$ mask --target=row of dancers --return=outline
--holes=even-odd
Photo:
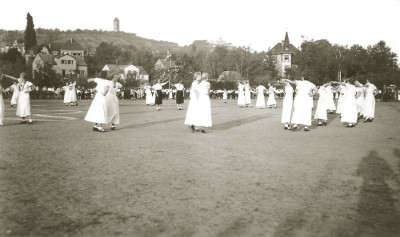
[[[303,78],[295,81],[284,79],[280,81],[285,84],[285,96],[283,101],[282,116],[281,122],[284,123],[284,128],[290,130],[296,130],[298,125],[304,125],[304,131],[310,131],[313,102],[313,97],[317,92],[319,96],[316,110],[313,118],[318,121],[318,126],[327,125],[327,114],[336,110],[336,113],[341,114],[341,122],[345,123],[347,127],[354,127],[360,117],[364,118],[364,122],[370,122],[373,120],[375,111],[375,97],[377,90],[375,86],[368,81],[365,85],[353,80],[349,79],[342,82],[330,82],[318,87]],[[107,80],[99,78],[88,79],[88,83],[92,81],[97,84],[95,89],[96,93],[87,113],[84,120],[94,123],[93,130],[103,132],[103,124],[111,123],[111,129],[115,131],[115,125],[120,124],[119,113],[119,105],[117,93],[123,86],[118,82],[120,75],[114,75],[111,80]],[[210,87],[207,73],[196,73],[190,91],[190,100],[184,124],[189,125],[193,131],[200,126],[201,131],[205,133],[205,128],[212,126],[210,98],[209,99]],[[15,89],[19,91],[19,95],[15,98],[17,106],[16,115],[22,118],[21,123],[25,124],[28,117],[28,124],[33,124],[31,117],[29,93],[36,88],[31,82],[27,81],[27,75],[22,72],[18,78],[3,74],[0,80],[7,77],[18,82]],[[159,81],[151,88],[155,90],[154,95],[156,99],[157,111],[161,110],[162,98],[162,87],[170,82],[168,81],[163,83]],[[180,92],[177,98],[178,109],[182,110],[184,86],[180,82],[173,85]],[[267,90],[264,86],[260,85],[256,90],[258,93],[256,106],[262,105],[264,100],[264,94]],[[336,109],[333,97],[333,85],[340,88],[340,95]],[[4,103],[1,95],[0,108],[0,124],[2,124],[4,119]],[[269,93],[271,98],[275,100],[273,92],[274,88],[270,86]],[[294,91],[292,85],[296,85],[296,95],[293,100],[293,95]],[[146,93],[150,96],[152,93]],[[146,89],[150,90],[149,86]]]
[[[175,84],[171,84],[170,81],[164,82],[163,83],[159,80],[153,86],[147,85],[144,86],[146,97],[146,105],[156,105],[156,110],[160,112],[161,108],[163,97],[162,87],[166,85],[167,83],[171,86],[176,88],[176,96],[175,94],[176,99],[177,109],[179,110],[183,110],[182,105],[184,102],[184,89],[185,91],[184,85],[183,85],[181,80],[180,80]],[[172,99],[172,90],[169,90],[169,99]]]
[[[21,124],[26,124],[26,117],[28,117],[28,124],[32,126],[33,122],[31,117],[31,113],[30,98],[29,93],[34,90],[35,90],[36,86],[34,86],[32,82],[27,81],[27,73],[21,73],[19,78],[18,78],[4,74],[2,74],[0,78],[0,82],[5,78],[6,77],[17,82],[15,85],[15,91],[18,91],[13,95],[11,104],[17,104],[16,116],[21,117]],[[0,125],[3,125],[4,115],[4,103],[2,95],[3,88],[2,90],[1,82],[0,85]]]
[[[318,126],[327,126],[327,114],[336,110],[336,114],[340,114],[341,120],[347,127],[352,128],[357,124],[359,117],[364,118],[364,122],[372,122],[375,115],[375,96],[377,93],[377,88],[367,80],[367,83],[364,85],[350,78],[343,81],[345,82],[338,82],[334,81],[326,83],[317,88],[314,84],[302,78],[301,80],[294,80],[283,79],[280,81],[286,83],[285,88],[285,96],[283,101],[282,116],[281,121],[284,125],[284,129],[291,130],[296,130],[300,124],[304,126],[304,131],[310,131],[309,127],[312,121],[313,96],[318,93],[319,97],[316,110],[313,118],[318,121]],[[340,95],[337,108],[335,106],[333,95],[332,85],[336,85],[340,87]],[[293,87],[291,85],[296,85],[296,95],[293,101]]]
[[[78,105],[78,101],[77,92],[75,88],[76,84],[76,82],[67,82],[66,85],[61,89],[65,91],[64,96],[64,103],[67,107],[69,105],[73,106],[77,106]],[[4,75],[7,77],[11,79],[16,80],[10,87],[9,89],[11,90],[12,94],[10,103],[12,107],[18,104],[18,99],[20,92],[18,82],[19,84],[20,80],[19,78],[17,79],[14,77],[10,77],[12,76]],[[54,90],[55,95],[56,94],[60,94],[60,89]],[[48,88],[49,93],[50,92],[54,92],[52,88]],[[36,90],[39,87],[35,87]]]

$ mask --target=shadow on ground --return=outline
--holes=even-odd
[[[363,182],[359,196],[357,208],[358,217],[357,222],[357,236],[400,236],[400,214],[396,207],[396,200],[392,197],[396,195],[395,191],[388,184],[388,180],[398,180],[396,175],[387,163],[384,158],[380,157],[375,151],[371,151],[367,156],[363,157],[358,170],[358,174],[363,178]],[[400,157],[400,150],[395,148],[394,152],[397,157]]]

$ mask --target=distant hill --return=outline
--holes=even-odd
[[[150,50],[153,52],[165,52],[169,49],[180,51],[182,48],[176,43],[165,41],[159,41],[140,37],[133,33],[93,30],[75,30],[61,31],[57,29],[46,29],[38,28],[36,30],[37,40],[38,44],[48,45],[49,43],[54,44],[63,44],[72,38],[79,43],[80,43],[85,50],[95,53],[95,49],[99,46],[101,42],[105,42],[109,44],[113,44],[123,49],[128,50],[134,48],[140,49],[145,48]],[[14,31],[0,30],[0,38],[7,42],[5,43],[11,44],[16,40],[23,42],[24,34],[23,36],[23,31]]]

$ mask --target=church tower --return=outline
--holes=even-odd
[[[115,18],[113,22],[113,27],[114,25],[113,29],[114,27],[114,31],[119,32],[119,22],[118,18]]]

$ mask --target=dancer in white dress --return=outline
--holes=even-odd
[[[151,93],[152,91],[151,96],[152,96],[151,99],[151,104],[149,105],[155,105],[156,97],[156,92],[153,88],[152,86],[151,89]],[[154,87],[154,84],[153,85]]]
[[[314,115],[314,119],[317,120],[318,120],[318,126],[325,126],[327,125],[327,121],[328,101],[328,91],[327,87],[330,86],[330,83],[326,83],[318,88],[319,100],[318,98],[317,107]]]
[[[195,126],[193,125],[197,123],[198,115],[197,117],[198,109],[198,100],[199,96],[198,92],[198,88],[197,88],[201,80],[201,74],[200,72],[196,72],[195,74],[194,72],[194,79],[191,85],[190,92],[190,98],[186,116],[184,124],[189,125],[193,133],[195,130]]]
[[[330,113],[334,113],[333,111],[337,110],[336,109],[336,108],[334,100],[334,95],[333,95],[334,93],[332,85],[328,85],[326,88],[326,92],[327,108],[329,115]]]
[[[346,79],[345,82],[335,82],[341,85],[346,87],[346,91],[341,110],[341,122],[343,123],[347,123],[346,127],[353,128],[357,122],[358,118],[357,107],[357,102],[356,100],[358,96],[356,87],[352,84],[354,80],[350,78],[351,79]]]
[[[20,81],[17,85],[19,92],[16,114],[16,115],[22,118],[22,120],[19,124],[26,124],[25,116],[26,118],[27,116],[29,120],[28,123],[30,125],[34,124],[33,123],[31,116],[30,95],[28,94],[36,88],[31,82],[30,82],[26,80],[27,78],[27,74],[25,73],[21,73],[19,79],[16,78],[8,75],[4,74],[4,76],[16,81]]]
[[[224,103],[227,103],[228,93],[228,92],[225,88],[223,91],[223,99]]]
[[[245,99],[245,103],[246,107],[252,106],[251,97],[251,88],[249,84],[249,81],[245,81],[244,90]]]
[[[342,108],[344,100],[345,96],[346,98],[346,94],[347,88],[345,86],[341,85],[339,85],[339,96],[337,106],[336,114],[341,114],[342,112]]]
[[[65,106],[68,106],[71,102],[71,98],[70,93],[72,89],[72,85],[71,87],[70,84],[67,82],[65,86],[63,87],[64,93],[64,102]]]
[[[267,102],[267,106],[269,106],[269,108],[272,108],[273,105],[275,109],[277,107],[276,103],[275,94],[275,87],[271,86],[269,82],[268,84],[268,94],[269,94]]]
[[[212,127],[211,105],[211,104],[209,96],[210,88],[210,84],[208,81],[208,73],[202,73],[201,77],[201,81],[197,87],[198,95],[197,109],[198,109],[196,122],[194,124],[195,127],[200,127],[202,133],[206,133],[206,128],[211,127]]]
[[[356,91],[358,95],[357,100],[357,107],[358,117],[362,119],[364,116],[365,98],[365,93],[366,89],[364,85],[357,81],[356,80],[354,84],[356,87]]]
[[[12,95],[11,102],[11,107],[13,107],[13,105],[17,105],[18,100],[19,92],[17,85],[18,82],[14,82],[12,86],[10,87],[13,93]]]
[[[71,82],[69,86],[69,90],[70,102],[71,106],[76,106],[78,105],[77,101],[76,86],[76,81],[72,82]]]
[[[255,90],[257,94],[256,107],[259,108],[265,108],[265,101],[264,92],[267,92],[266,88],[263,85],[259,84],[259,85]]]
[[[147,86],[144,86],[146,97],[146,105],[152,105],[153,98],[151,90],[151,86],[147,84],[145,85]]]
[[[109,82],[108,87],[108,91],[106,95],[107,112],[108,118],[108,122],[111,122],[111,130],[116,130],[115,125],[120,124],[119,102],[117,95],[118,92],[122,86],[118,81],[120,79],[120,75],[113,75],[112,79]]]
[[[289,125],[291,121],[291,117],[293,104],[293,93],[294,91],[292,86],[287,82],[285,82],[285,92],[284,90],[285,95],[283,101],[282,114],[281,123],[285,123],[284,128],[286,130],[290,130],[290,126]]]
[[[312,83],[306,80],[302,76],[301,80],[292,81],[287,79],[282,79],[282,80],[296,85],[296,96],[294,100],[294,109],[292,118],[291,122],[294,124],[291,130],[294,131],[297,129],[298,124],[304,125],[304,131],[311,131],[307,126],[311,126],[311,122],[313,102],[313,97],[316,91],[316,86]]]
[[[84,120],[94,123],[93,130],[101,132],[105,132],[104,131],[102,124],[107,124],[108,122],[108,117],[106,99],[106,95],[109,89],[109,81],[99,78],[92,78],[87,80],[89,81],[87,82],[93,82],[97,83],[96,89],[96,93],[87,113]]]
[[[176,84],[171,84],[172,86],[176,88],[176,102],[178,110],[182,110],[182,105],[184,102],[184,86],[181,82],[183,81],[179,80],[180,81]]]
[[[378,93],[378,91],[375,85],[370,82],[368,79],[365,85],[366,86],[365,97],[364,116],[364,122],[372,122],[373,118],[374,120],[375,110],[375,97]]]
[[[245,97],[244,86],[239,80],[238,82],[238,102],[237,104],[241,107],[245,106]]]

